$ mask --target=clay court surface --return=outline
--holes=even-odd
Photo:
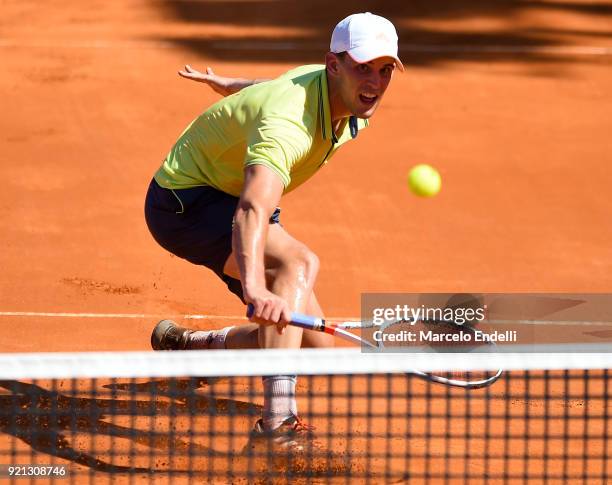
[[[202,70],[209,64],[218,74],[253,78],[277,76],[295,65],[321,62],[333,24],[352,12],[370,10],[388,17],[397,25],[406,74],[397,73],[370,127],[340,151],[321,172],[282,201],[284,227],[318,254],[323,267],[315,290],[327,316],[357,316],[362,292],[610,292],[612,288],[611,170],[612,154],[612,2],[572,1],[380,2],[326,2],[201,0],[50,1],[0,0],[0,150],[5,182],[0,198],[1,219],[0,292],[1,351],[6,352],[147,350],[155,316],[216,315],[228,317],[245,314],[242,304],[209,272],[165,253],[148,234],[143,215],[144,195],[150,179],[182,129],[219,96],[205,86],[179,78],[175,72],[187,63]],[[435,165],[443,176],[443,191],[432,200],[417,199],[406,190],[406,171],[417,162]],[[226,325],[230,317],[211,320],[210,327]]]

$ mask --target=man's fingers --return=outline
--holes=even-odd
[[[291,321],[291,312],[286,305],[281,306],[279,309],[279,313],[276,321],[277,323],[277,330],[279,334],[283,335],[287,326]]]
[[[280,336],[284,334],[287,323],[284,318],[285,310],[282,306],[277,306],[274,311],[271,321],[275,323],[277,331]]]
[[[284,308],[281,314],[281,323],[285,324],[286,325],[290,323],[291,321],[291,312],[288,308]]]
[[[208,75],[200,72],[193,68],[189,65],[185,65],[184,69],[179,71],[179,75],[193,80],[202,81],[208,81]],[[207,69],[207,73],[210,71]]]
[[[258,322],[262,320],[262,312],[263,304],[259,302],[254,302],[256,303],[252,303],[253,307],[253,311],[250,317],[250,320]]]
[[[193,71],[181,70],[177,72],[179,73],[179,75],[190,79],[194,79],[197,78],[197,74],[196,73],[195,75]]]
[[[274,309],[272,305],[268,302],[267,302],[262,309],[261,318],[269,323],[272,319],[272,314]]]
[[[279,334],[284,334],[286,326],[291,322],[291,312],[287,305],[284,301],[273,298],[270,299],[257,299],[252,302],[253,311],[250,313],[249,320],[262,325],[275,325]]]
[[[274,323],[280,324],[281,318],[281,313],[282,309],[277,307],[274,307],[271,313],[270,317],[270,321]]]

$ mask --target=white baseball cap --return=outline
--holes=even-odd
[[[381,57],[391,57],[395,59],[399,69],[403,71],[404,67],[398,56],[398,37],[394,25],[388,20],[380,16],[368,12],[351,15],[339,22],[333,31],[329,50],[334,53],[348,52],[352,59],[359,63],[365,63]]]

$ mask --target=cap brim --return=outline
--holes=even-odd
[[[390,52],[387,45],[376,46],[371,44],[366,47],[356,47],[347,51],[347,52],[354,61],[360,63],[366,63],[378,58],[389,57],[394,59],[400,71],[406,71],[400,59],[394,52]]]

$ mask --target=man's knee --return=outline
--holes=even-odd
[[[309,273],[314,281],[319,272],[320,262],[318,256],[313,252],[307,248],[304,248],[304,253],[300,259],[302,263],[303,268]]]
[[[300,246],[286,255],[282,262],[283,270],[290,272],[293,275],[299,280],[303,280],[303,284],[312,286],[314,283],[318,274],[320,264],[317,255],[305,246]]]

